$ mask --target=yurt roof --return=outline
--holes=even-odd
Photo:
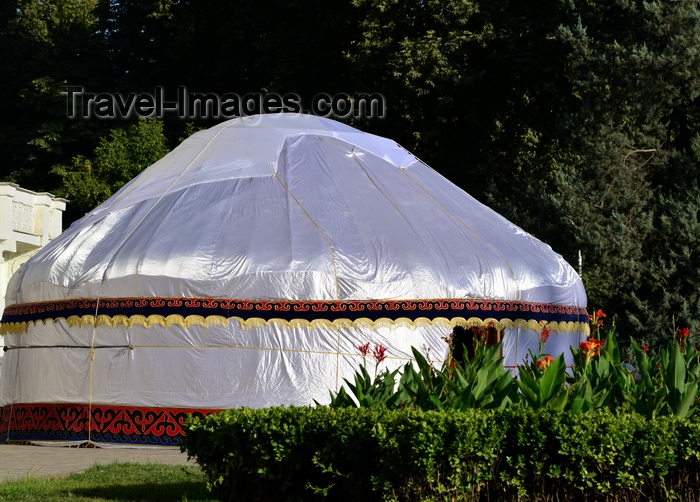
[[[468,298],[585,306],[585,292],[575,271],[549,247],[467,194],[393,141],[365,133],[336,121],[307,115],[280,114],[238,118],[197,133],[146,170],[48,246],[14,280],[8,291],[10,304],[81,298],[159,297],[312,300],[342,300]]]

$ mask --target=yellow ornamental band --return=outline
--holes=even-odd
[[[120,315],[110,316],[102,314],[96,316],[90,315],[49,318],[35,321],[0,323],[0,335],[26,333],[29,325],[42,325],[49,322],[65,321],[68,326],[82,327],[89,326],[127,327],[142,326],[148,328],[155,326],[169,327],[176,326],[187,328],[194,326],[209,328],[216,326],[226,327],[234,322],[243,329],[258,328],[273,325],[295,328],[299,327],[317,329],[405,327],[409,328],[436,327],[449,331],[456,325],[467,327],[493,327],[500,331],[507,328],[540,331],[544,328],[561,333],[567,332],[590,333],[589,322],[557,321],[544,322],[533,320],[517,319],[475,318],[453,317],[449,318],[441,317],[434,318],[420,317],[413,319],[401,317],[395,319],[387,318],[371,319],[367,318],[345,319],[341,318],[332,320],[320,319],[295,319],[289,320],[278,318],[265,319],[254,317],[245,319],[240,317],[208,316],[191,315],[185,316],[174,314],[166,316],[154,314],[146,316],[142,315]]]

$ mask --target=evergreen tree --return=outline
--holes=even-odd
[[[603,3],[570,1],[566,7],[571,20],[559,30],[562,40],[571,47],[566,71],[578,104],[574,114],[563,118],[562,126],[569,149],[578,155],[560,167],[554,204],[562,233],[557,242],[571,260],[580,249],[584,259],[584,277],[591,305],[610,309],[626,327],[649,337],[667,335],[673,324],[673,315],[682,316],[685,322],[700,318],[697,301],[689,283],[700,284],[697,268],[689,278],[695,258],[669,239],[669,222],[691,231],[697,224],[693,187],[687,181],[697,179],[698,160],[689,140],[698,132],[695,118],[700,92],[700,50],[700,9],[692,2],[645,2],[630,0],[616,0]],[[663,295],[658,287],[665,283]]]

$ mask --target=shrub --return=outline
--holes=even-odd
[[[700,493],[698,461],[700,457],[700,426],[693,421],[672,416],[651,420],[637,414],[614,414],[604,410],[580,415],[548,409],[536,410],[514,406],[503,409],[455,411],[424,411],[415,409],[299,407],[231,410],[188,421],[185,448],[206,473],[215,495],[221,500],[383,500],[387,501],[440,500],[600,500],[697,499]]]
[[[700,499],[700,425],[690,420],[699,402],[700,352],[685,343],[690,331],[682,328],[668,346],[652,352],[632,340],[637,368],[622,361],[613,326],[603,340],[599,323],[594,323],[596,336],[572,350],[576,364],[568,373],[563,358],[533,353],[530,363],[520,367],[518,380],[503,367],[499,345],[488,347],[477,336],[475,349],[458,362],[449,357],[439,370],[414,348],[415,361],[397,371],[376,373],[387,349],[376,345],[374,378],[363,364],[352,382],[331,397],[331,406],[230,410],[187,422],[185,450],[201,465],[216,496],[223,500],[308,500],[330,498],[341,501],[486,500],[596,500]],[[369,354],[370,343],[360,346],[363,355]],[[543,329],[541,348],[549,334]]]

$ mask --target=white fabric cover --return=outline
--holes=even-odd
[[[279,114],[234,119],[192,136],[49,244],[13,277],[7,292],[7,305],[77,298],[172,297],[252,299],[337,300],[468,298],[511,300],[586,307],[586,296],[579,276],[552,248],[490,210],[392,141],[364,133],[338,122],[306,115]],[[62,320],[30,325],[27,333],[6,335],[6,345],[35,347],[7,352],[2,368],[0,404],[38,402],[88,402],[142,406],[221,408],[323,402],[359,365],[358,345],[370,341],[388,346],[390,359],[381,366],[394,367],[410,359],[410,346],[430,348],[433,358],[444,357],[446,346],[440,338],[450,332],[444,324],[336,327],[291,326],[280,323],[244,328],[234,319],[224,326],[77,327]],[[532,343],[517,343],[516,335],[529,330],[510,329],[503,343],[507,364],[521,361]],[[581,340],[580,333],[553,333],[550,343],[558,349]],[[90,346],[99,347],[91,365]]]

